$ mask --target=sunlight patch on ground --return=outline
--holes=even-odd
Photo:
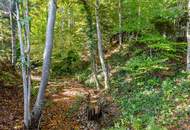
[[[31,75],[31,79],[34,81],[41,81],[41,76],[35,76],[37,75],[33,76],[35,75]]]
[[[13,129],[22,129],[22,125],[17,125],[13,127],[15,128]]]

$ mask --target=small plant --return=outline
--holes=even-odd
[[[66,114],[67,117],[71,118],[74,114],[74,113],[78,111],[80,107],[82,102],[84,99],[85,98],[81,95],[78,95],[76,98],[75,102],[73,104],[68,110]]]
[[[155,119],[151,119],[149,124],[145,130],[167,130],[167,129],[157,125],[154,120]]]
[[[36,86],[31,86],[31,96],[36,97],[38,93],[38,87]]]

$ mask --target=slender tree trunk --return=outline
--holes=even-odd
[[[122,16],[121,11],[122,13],[121,9],[122,11],[121,4],[121,0],[119,0],[118,15],[119,13],[119,43],[121,48],[122,46]]]
[[[25,16],[26,21],[25,25],[26,37],[27,49],[27,53],[26,51],[27,55],[27,80],[28,96],[28,110],[30,113],[30,100],[31,94],[30,96],[31,91],[30,93],[31,89],[31,75],[30,60],[30,30],[29,15],[29,9],[28,4],[29,4],[28,0],[25,0],[25,7],[26,5]],[[29,119],[30,121],[30,117],[29,115]]]
[[[64,15],[63,15],[65,11],[63,6],[61,10],[62,15],[61,28],[62,33],[63,35],[65,21],[64,20]]]
[[[187,29],[187,43],[188,41],[187,50],[187,71],[190,72],[190,0],[188,2],[188,16]]]
[[[11,38],[12,50],[11,48],[12,52],[12,56],[11,60],[12,64],[14,67],[15,69],[16,63],[16,20],[14,16],[16,14],[15,7],[16,5],[15,0],[11,0],[10,4],[11,3],[10,21],[11,29]]]
[[[100,28],[99,13],[99,0],[96,0],[96,6],[95,10],[96,14],[96,26],[97,30],[98,42],[98,49],[99,57],[102,68],[103,73],[104,75],[105,89],[108,89],[109,88],[109,84],[108,71],[105,64],[104,59],[104,55],[102,41],[102,34]]]
[[[1,32],[1,37],[2,37],[4,37],[3,34],[4,36],[3,32],[3,29],[2,28],[4,27],[0,26],[1,27],[1,31],[0,34]],[[3,38],[1,40],[2,47],[3,45],[4,47],[4,42]]]
[[[37,129],[36,127],[40,124],[39,123],[43,107],[44,100],[45,90],[47,86],[49,75],[49,71],[50,67],[51,59],[53,44],[53,35],[56,16],[56,0],[50,0],[49,5],[48,21],[47,25],[46,36],[46,43],[44,52],[42,73],[42,77],[38,94],[37,99],[35,103],[35,105],[33,109],[32,114],[31,124],[35,126],[32,127],[35,127]]]
[[[136,35],[136,39],[137,41],[140,31],[140,27],[141,23],[140,19],[141,21],[141,0],[137,0],[138,4],[138,30]]]
[[[68,24],[69,34],[67,35],[67,39],[69,43],[69,46],[72,46],[72,38],[71,34],[72,36],[73,22],[73,10],[71,6],[69,6],[67,12],[68,10],[67,14],[68,12]]]
[[[29,105],[28,104],[28,89],[27,85],[26,70],[26,63],[24,49],[23,41],[22,36],[22,29],[20,21],[20,16],[19,5],[20,4],[16,3],[17,20],[18,32],[18,34],[20,45],[21,60],[22,66],[22,74],[23,82],[24,98],[24,125],[27,130],[29,127],[29,120],[30,112],[28,110]]]
[[[97,75],[96,62],[95,57],[96,59],[96,51],[95,51],[96,49],[94,35],[93,37],[94,33],[93,24],[92,18],[92,15],[89,7],[86,1],[84,0],[82,0],[84,7],[84,8],[86,12],[86,17],[88,28],[87,34],[88,38],[88,43],[90,55],[91,62],[91,66],[95,81],[97,89],[100,89],[100,85]]]

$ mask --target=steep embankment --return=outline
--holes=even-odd
[[[115,49],[114,53],[106,53],[110,65],[111,79],[112,88],[111,86],[113,96],[116,97],[121,106],[123,115],[121,119],[118,123],[120,127],[128,128],[130,129],[153,130],[157,129],[162,130],[178,130],[189,129],[189,123],[188,123],[190,119],[189,112],[190,107],[189,106],[190,102],[189,75],[185,70],[186,50],[186,43],[178,43],[173,41],[169,41],[165,39],[159,39],[152,41],[150,36],[150,39],[139,39],[138,41],[124,44],[123,48],[118,51]]]
[[[3,86],[13,86],[17,85],[16,86],[21,83],[21,82],[20,78],[21,79],[18,73],[12,66],[9,60],[7,59],[0,59],[0,84],[1,88]]]
[[[9,61],[4,59],[0,61],[0,129],[3,130],[16,129],[20,126],[22,125],[23,112],[22,89],[22,88],[18,86],[21,85],[21,78],[19,75],[13,68]]]

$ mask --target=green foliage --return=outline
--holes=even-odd
[[[108,130],[126,130],[126,128],[108,128],[110,129],[105,129]]]
[[[188,74],[182,73],[178,73],[178,75],[174,78],[169,78],[162,81],[158,78],[149,79],[149,77],[144,77],[144,81],[135,80],[131,83],[122,88],[119,89],[123,89],[119,91],[126,92],[120,97],[117,96],[118,101],[121,105],[123,110],[123,117],[121,120],[120,125],[123,126],[132,127],[135,129],[145,129],[143,128],[151,129],[155,130],[160,129],[162,130],[162,127],[157,126],[156,124],[163,126],[176,125],[177,121],[178,121],[185,118],[188,113],[189,109],[188,103],[185,103],[188,101],[190,88],[189,90],[189,82],[186,78]],[[152,118],[156,118],[156,121],[154,125],[149,123],[152,119]],[[181,105],[182,102],[186,104]],[[121,80],[120,82],[126,82]],[[178,104],[177,106],[176,108],[176,104]]]
[[[123,43],[123,49],[116,53],[112,54],[109,42],[113,35],[119,33],[118,1],[114,0],[105,1],[100,1],[100,7],[99,14],[104,45],[105,49],[112,56],[108,60],[114,72],[111,77],[111,90],[112,94],[116,99],[120,105],[122,112],[122,118],[117,122],[115,127],[109,130],[121,130],[132,127],[135,130],[167,130],[163,128],[172,125],[176,125],[178,121],[188,116],[189,110],[189,95],[190,91],[189,87],[190,83],[188,79],[188,74],[182,71],[185,67],[186,43],[176,42],[179,33],[183,33],[181,29],[185,28],[186,22],[186,1],[176,0],[122,0],[122,7],[121,11],[122,15],[122,32],[128,32],[125,40],[132,35],[136,39],[132,42]],[[88,44],[90,39],[86,37],[94,38],[94,43],[90,43],[90,49],[96,48],[95,15],[94,4],[94,0],[88,0],[88,8],[92,16],[92,32],[89,31],[83,5],[77,1],[65,0],[67,1],[58,1],[55,30],[54,33],[54,49],[52,57],[52,67],[51,71],[54,77],[59,76],[74,76],[79,80],[83,82],[87,80],[92,72],[89,63],[88,54],[89,56]],[[31,23],[31,64],[33,68],[42,66],[46,27],[48,14],[47,9],[48,1],[31,0],[30,7],[30,17],[24,18],[21,17],[21,22],[23,26],[29,20]],[[10,32],[8,20],[0,20],[1,33],[0,40],[0,56],[5,55],[10,55]],[[12,82],[14,78],[10,72],[0,71],[0,80]],[[75,106],[71,107],[66,115],[70,117],[80,107],[81,99],[80,96]],[[36,96],[37,92],[37,87],[32,87],[32,96]],[[57,93],[59,90],[52,88],[49,93]],[[20,58],[19,47],[17,42],[17,57]],[[47,101],[46,105],[50,107],[52,103]],[[24,0],[16,0],[21,4]],[[23,10],[21,6],[21,16]]]
[[[77,112],[80,107],[81,104],[84,100],[84,96],[80,95],[79,94],[76,98],[75,104],[74,102],[72,106],[71,105],[66,114],[67,117],[71,117],[74,116],[74,113]]]
[[[52,67],[52,71],[56,73],[55,74],[59,75],[66,74],[71,74],[79,70],[80,68],[81,70],[80,65],[79,67],[81,60],[80,62],[80,58],[79,55],[75,52],[71,50],[66,53],[68,54],[63,54],[59,53],[56,57],[55,55],[55,59],[59,58],[59,60],[54,62],[53,66]]]
[[[151,121],[150,119],[150,122],[146,129],[147,130],[168,130],[165,128],[161,127],[154,123],[156,122],[152,119]]]
[[[39,90],[38,86],[32,86],[31,89],[31,96],[36,97],[38,93],[38,88]]]
[[[128,72],[132,73],[136,76],[144,74],[148,74],[152,72],[156,72],[162,70],[162,69],[166,69],[167,71],[167,66],[165,66],[164,62],[167,61],[167,58],[159,59],[157,57],[153,57],[151,58],[144,55],[140,56],[138,56],[133,58],[128,61],[125,68],[123,69],[127,69]]]
[[[165,127],[172,125],[176,125],[178,121],[185,117],[188,112],[188,103],[186,103],[185,107],[179,105],[180,111],[175,105],[181,102],[186,102],[189,96],[188,93],[189,89],[187,79],[186,79],[188,74],[180,72],[184,65],[180,63],[184,58],[186,49],[186,45],[183,43],[177,43],[169,40],[165,38],[158,34],[147,34],[140,37],[138,41],[134,43],[129,43],[129,45],[124,47],[124,49],[118,53],[112,56],[111,63],[117,71],[113,76],[111,80],[112,86],[112,93],[116,98],[119,104],[121,104],[123,116],[119,122],[119,127],[133,128],[136,130],[165,130],[164,126]],[[180,59],[176,59],[177,56]],[[171,64],[175,62],[175,65]]]

